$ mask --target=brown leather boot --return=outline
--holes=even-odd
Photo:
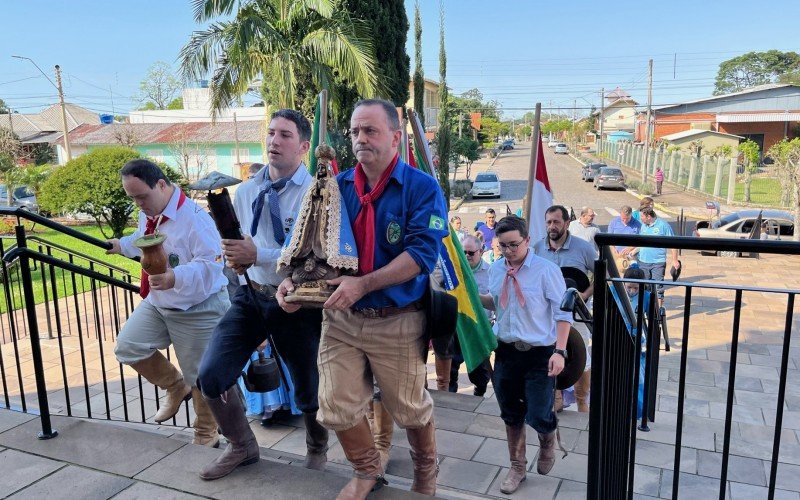
[[[378,489],[386,484],[381,467],[379,454],[375,446],[372,433],[365,416],[361,421],[353,427],[343,431],[335,431],[346,457],[354,469],[354,476],[338,495],[336,500],[364,500],[369,493]]]
[[[527,466],[526,453],[526,433],[525,424],[524,423],[514,426],[506,425],[506,429],[511,466],[507,475],[500,487],[501,492],[505,494],[510,494],[515,492],[518,488],[521,482],[526,481],[526,470]]]
[[[562,391],[560,390],[556,390],[555,392],[554,403],[554,411],[557,412],[562,412],[564,408],[563,403],[563,398]]]
[[[260,459],[259,447],[245,414],[245,408],[238,386],[234,385],[218,398],[208,398],[203,396],[220,427],[222,434],[228,439],[229,443],[224,452],[211,463],[205,466],[199,474],[203,480],[213,480],[221,478],[231,473],[237,467],[255,463]]]
[[[162,406],[153,418],[155,422],[160,423],[170,419],[177,414],[182,403],[190,398],[192,393],[191,387],[185,383],[181,372],[165,358],[161,351],[155,351],[153,355],[143,360],[129,365],[151,383],[166,391],[166,395],[162,400]]]
[[[305,460],[304,466],[309,469],[318,470],[324,470],[326,465],[327,459],[328,441],[329,435],[328,430],[317,421],[317,411],[310,413],[303,413],[306,431],[307,454]]]
[[[219,446],[219,435],[217,431],[217,423],[199,389],[192,387],[192,400],[196,416],[193,423],[194,431],[194,439],[191,443],[216,448]]]
[[[373,432],[375,444],[380,456],[382,469],[386,472],[388,464],[394,425],[393,419],[384,406],[381,401],[373,401],[374,413],[374,419]]]
[[[584,413],[589,413],[589,400],[591,376],[591,370],[584,371],[579,380],[574,384],[574,391],[578,406],[578,411]]]
[[[442,391],[449,391],[450,371],[452,360],[450,359],[442,359],[438,357],[435,357],[435,366],[437,385],[437,390]]]
[[[435,427],[433,417],[424,427],[416,429],[407,429],[407,436],[411,448],[410,452],[414,466],[414,477],[411,490],[418,493],[431,496],[435,496],[436,492],[436,482],[439,469],[435,438]]]
[[[556,432],[555,430],[547,434],[538,433],[538,435],[540,446],[540,450],[537,462],[537,472],[542,475],[548,474],[552,469],[554,465],[555,459]]]

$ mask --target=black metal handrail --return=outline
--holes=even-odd
[[[112,245],[108,242],[85,234],[38,214],[29,211],[23,208],[18,208],[0,206],[0,216],[13,216],[19,219],[24,219],[57,231],[85,242],[106,250],[111,249]]]
[[[598,246],[626,246],[707,251],[755,252],[773,254],[800,255],[800,242],[788,241],[741,239],[723,239],[674,236],[628,235],[604,233],[597,233],[594,240]]]

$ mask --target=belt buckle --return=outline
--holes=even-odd
[[[379,318],[381,313],[380,309],[374,308],[362,308],[364,309],[359,309],[358,312],[365,317],[370,319]]]
[[[524,352],[525,352],[531,349],[532,347],[531,345],[526,343],[522,341],[515,341],[513,344],[514,348],[519,351]]]

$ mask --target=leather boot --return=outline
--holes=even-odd
[[[547,434],[538,433],[538,435],[540,446],[540,450],[537,462],[537,472],[542,475],[548,474],[553,468],[555,461],[556,430],[555,430]]]
[[[416,429],[407,429],[408,440],[411,447],[410,453],[414,467],[414,477],[411,490],[418,493],[431,496],[435,496],[436,492],[436,482],[439,469],[435,438],[435,427],[433,417],[424,427]]]
[[[579,380],[575,383],[574,388],[576,398],[578,405],[578,412],[589,413],[589,396],[590,392],[591,370],[584,371]]]
[[[375,444],[380,456],[382,469],[386,472],[388,464],[394,425],[393,419],[384,406],[381,401],[374,401],[374,419],[373,432]]]
[[[192,400],[196,416],[193,423],[194,431],[194,435],[193,444],[208,446],[214,448],[219,447],[219,435],[217,431],[217,423],[199,389],[192,387]]]
[[[564,408],[562,391],[560,390],[556,390],[555,392],[554,403],[554,411],[557,412],[562,412]]]
[[[183,401],[187,400],[191,397],[192,391],[190,386],[186,384],[180,371],[159,351],[155,351],[153,355],[143,360],[129,365],[151,383],[166,391],[166,396],[162,401],[162,406],[153,418],[155,422],[161,423],[174,417],[178,412]]]
[[[449,391],[450,371],[452,360],[450,359],[442,359],[436,356],[435,361],[435,366],[437,385],[437,390],[442,391]]]
[[[526,452],[526,435],[525,424],[524,423],[514,426],[506,425],[506,429],[511,466],[507,475],[500,487],[501,492],[505,494],[510,494],[515,492],[518,488],[521,482],[526,481],[526,471],[527,467]]]
[[[199,475],[203,480],[213,480],[221,478],[231,473],[236,467],[256,463],[260,456],[258,444],[245,415],[245,408],[238,386],[234,385],[218,398],[210,398],[204,397],[222,432],[229,442],[224,452],[213,461],[202,469]]]
[[[306,431],[307,454],[305,460],[304,467],[315,470],[324,470],[327,461],[328,439],[329,437],[328,430],[317,421],[317,411],[310,413],[303,413]]]
[[[346,457],[354,469],[354,476],[338,495],[336,500],[364,500],[369,493],[378,489],[386,483],[383,477],[384,472],[381,468],[380,457],[374,443],[373,436],[366,417],[352,428],[342,431],[335,431]]]

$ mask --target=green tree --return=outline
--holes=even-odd
[[[474,161],[480,157],[478,151],[479,143],[465,136],[455,140],[453,147],[453,153],[452,158],[457,166],[462,158],[466,163],[466,177],[469,178],[471,173],[471,167]],[[454,172],[454,181],[455,179],[455,170]]]
[[[41,165],[28,165],[18,168],[15,177],[18,185],[27,186],[34,194],[38,200],[41,195],[42,187],[54,170],[55,166],[47,164]]]
[[[483,142],[482,143],[484,147],[489,148],[493,147],[497,140],[502,136],[507,135],[510,131],[510,123],[502,122],[495,118],[491,117],[483,117],[481,121],[481,132],[479,136]]]
[[[130,148],[116,146],[99,148],[72,160],[54,171],[41,187],[41,196],[38,200],[43,209],[52,213],[79,212],[87,213],[93,217],[105,237],[121,237],[135,206],[121,186],[120,171],[125,162],[142,157],[140,153]],[[164,165],[160,165],[167,177],[176,182],[181,178],[175,171]],[[105,225],[112,233],[107,235]]]
[[[775,82],[782,75],[800,70],[800,54],[793,52],[783,52],[776,50],[770,50],[765,52],[750,52],[725,61],[720,64],[715,83],[714,95],[735,92],[759,85]]]
[[[380,87],[374,46],[370,37],[369,26],[363,21],[351,18],[338,0],[195,0],[194,17],[198,23],[213,21],[205,30],[195,31],[180,55],[183,74],[187,80],[198,80],[213,70],[210,86],[212,113],[216,113],[247,92],[254,80],[260,78],[275,90],[276,102],[269,103],[282,107],[296,108],[298,79],[307,75],[315,90],[332,87],[336,75],[352,83],[361,95],[376,95]]]
[[[516,131],[516,135],[519,140],[526,141],[531,138],[532,130],[532,126],[525,124],[518,126]]]
[[[183,97],[177,97],[174,99],[168,104],[166,109],[171,110],[182,110],[183,108]]]
[[[572,130],[573,124],[571,120],[565,118],[563,119],[551,120],[543,123],[541,127],[541,131],[543,135],[556,134],[567,131]]]
[[[793,212],[795,221],[800,220],[800,138],[795,138],[791,140],[786,139],[772,146],[768,151],[768,155],[773,159],[777,174],[781,182],[784,205],[791,207]],[[800,232],[797,228],[797,222],[795,222],[794,241],[800,241]]]
[[[0,114],[8,114],[11,112],[10,111],[3,99],[0,99]]]
[[[744,202],[751,202],[751,193],[752,175],[757,173],[761,158],[758,144],[751,140],[747,140],[738,145],[739,152],[743,154],[744,168],[743,178],[744,186]]]
[[[425,126],[424,103],[424,76],[422,64],[422,29],[421,16],[419,6],[419,1],[415,1],[415,16],[414,20],[415,40],[415,69],[413,77],[414,99],[414,109],[419,117],[423,130]]]
[[[162,61],[158,61],[149,68],[146,75],[139,85],[139,93],[136,97],[142,105],[141,110],[159,110],[168,109],[168,106],[174,98],[176,93],[180,91],[182,87],[181,82],[176,78],[170,65]]]
[[[444,23],[445,15],[443,1],[440,0],[440,47],[439,58],[440,80],[439,94],[440,98],[439,128],[436,135],[437,143],[437,152],[441,162],[438,173],[439,183],[442,188],[448,212],[450,204],[450,186],[448,178],[451,151],[452,121],[450,115],[450,107],[446,76],[447,58],[446,60]]]

